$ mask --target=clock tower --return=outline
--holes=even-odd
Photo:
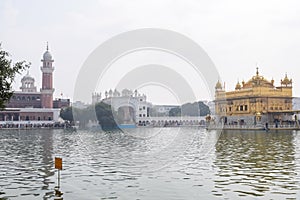
[[[43,55],[43,59],[41,60],[42,64],[41,70],[42,72],[42,87],[40,91],[41,91],[41,107],[44,108],[53,108],[53,95],[54,91],[53,84],[53,74],[52,76],[54,69],[53,65],[54,59],[53,61],[52,56],[49,51],[48,44],[47,42],[46,52]]]

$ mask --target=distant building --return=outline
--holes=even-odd
[[[171,109],[175,108],[179,108],[181,106],[175,105],[155,105],[152,107],[153,113],[157,114],[157,116],[169,116],[169,113]]]
[[[92,104],[97,104],[95,103],[101,102],[101,93],[93,93],[92,96]]]
[[[292,79],[289,79],[286,74],[284,78],[280,83],[280,86],[274,87],[274,80],[268,81],[267,79],[260,75],[257,68],[256,74],[247,82],[237,83],[234,91],[230,91],[226,92],[223,88],[221,83],[218,81],[215,87],[215,112],[225,124],[241,124],[239,125],[247,124],[249,125],[261,123],[277,124],[282,123],[288,123],[291,119],[293,114],[292,95]]]
[[[88,107],[88,105],[83,102],[79,101],[76,101],[72,103],[72,107],[80,109],[84,109]]]
[[[21,80],[21,91],[15,91],[12,97],[6,105],[6,110],[0,112],[0,121],[4,121],[8,120],[12,121],[25,120],[57,120],[58,118],[57,113],[61,108],[70,106],[70,99],[57,99],[53,100],[53,95],[54,91],[53,84],[53,73],[54,69],[53,64],[54,61],[47,45],[46,51],[43,55],[41,71],[42,71],[42,86],[39,92],[35,84],[35,79],[27,73]]]
[[[101,101],[107,104],[111,105],[118,115],[118,119],[117,119],[119,124],[145,124],[150,123],[149,118],[150,120],[150,111],[151,103],[147,102],[147,97],[143,94],[144,95],[139,94],[136,89],[134,92],[128,89],[124,89],[121,93],[115,89],[114,91],[110,89],[111,90],[104,92],[105,98],[101,100],[101,94],[99,93],[94,93],[92,96],[92,100],[93,104],[94,104]]]

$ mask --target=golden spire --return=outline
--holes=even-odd
[[[215,88],[217,90],[221,89],[222,91],[222,85],[218,79],[218,83],[217,81]]]
[[[239,80],[236,85],[235,90],[240,90],[241,88],[241,84],[240,86]]]
[[[292,85],[292,79],[290,79],[287,77],[287,73],[286,72],[285,77],[283,80],[281,78],[281,85],[285,85],[287,88],[288,84],[289,86]]]

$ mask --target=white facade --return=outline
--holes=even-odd
[[[36,93],[37,91],[35,84],[35,82],[34,78],[29,75],[29,70],[26,75],[21,79],[21,83],[22,85],[20,88],[22,92],[27,93]]]
[[[120,112],[120,109],[123,109],[123,112],[126,112],[125,117],[127,121],[127,123],[143,123],[143,121],[147,121],[149,118],[150,113],[150,108],[152,105],[148,102],[147,101],[147,97],[143,94],[139,94],[136,89],[134,92],[128,89],[124,89],[121,93],[116,90],[110,90],[105,92],[105,97],[102,101],[112,106],[112,107],[116,112]],[[96,100],[97,99],[99,103],[100,102],[96,95],[98,93],[94,93],[92,97],[92,99]],[[94,103],[96,103],[95,100]]]
[[[153,108],[157,113],[162,114],[166,116],[169,116],[169,111],[173,108],[177,108],[181,106],[175,105],[156,105],[154,106],[153,107]]]

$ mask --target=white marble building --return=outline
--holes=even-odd
[[[151,103],[147,102],[147,98],[146,95],[138,93],[138,90],[133,91],[128,89],[124,89],[120,92],[115,89],[115,90],[110,89],[104,93],[105,97],[101,99],[101,93],[94,93],[92,96],[92,100],[93,104],[101,101],[110,105],[111,105],[114,110],[117,114],[118,119],[117,119],[119,123],[124,124],[136,124],[141,125],[145,124],[149,122],[150,114]]]

